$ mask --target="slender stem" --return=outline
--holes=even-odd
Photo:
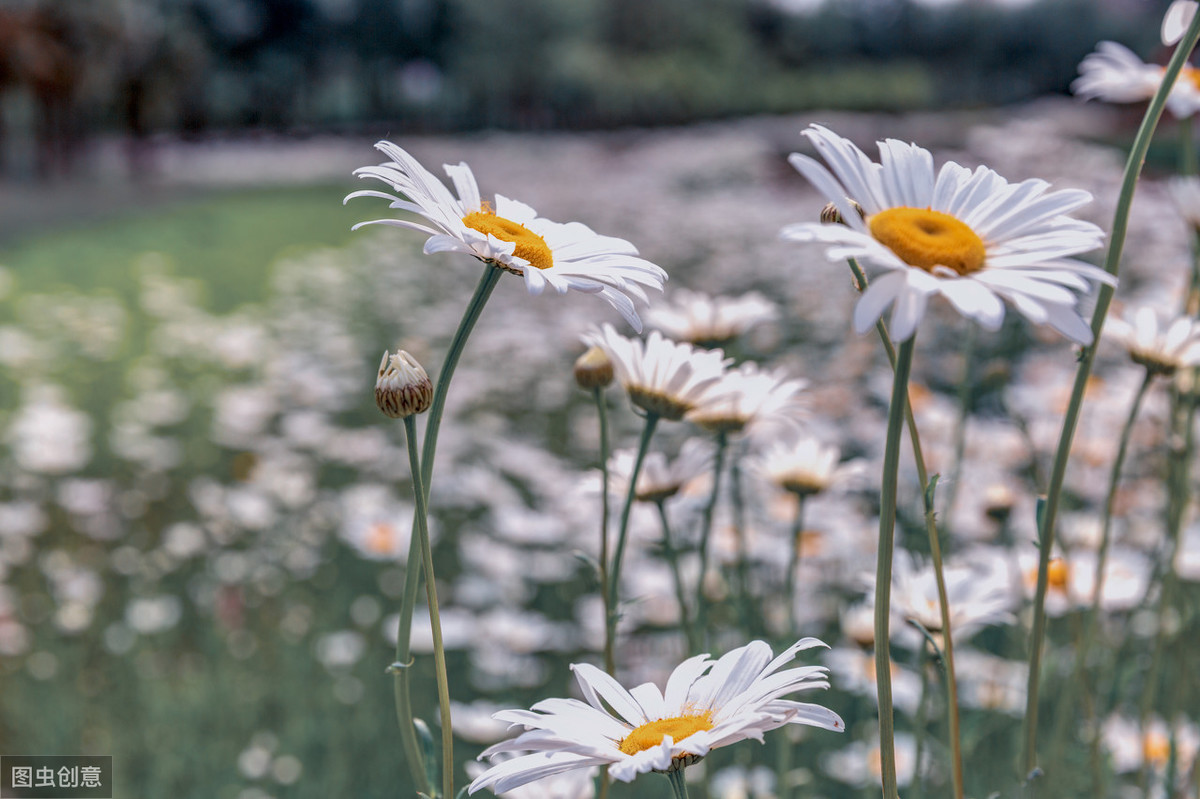
[[[700,644],[696,640],[695,630],[690,621],[688,607],[682,578],[679,566],[678,554],[672,542],[670,526],[664,499],[660,499],[655,502],[658,511],[662,532],[662,548],[672,573],[674,583],[676,598],[680,608],[680,622],[686,637],[689,655],[698,654]]]
[[[413,722],[411,695],[411,682],[407,666],[410,659],[412,618],[419,586],[421,559],[414,554],[413,547],[419,536],[418,523],[415,518],[406,566],[404,589],[397,636],[396,668],[394,675],[395,701],[400,724],[402,743],[419,792],[428,794],[430,790]],[[450,383],[466,341],[502,273],[499,269],[487,263],[448,349],[439,374],[426,424],[420,470],[413,473],[413,483],[422,485],[422,499],[427,502],[438,434]]]
[[[1184,116],[1177,119],[1177,129],[1179,137],[1179,171],[1182,176],[1194,176],[1197,170],[1196,153],[1193,138],[1193,125],[1191,116]]]
[[[395,662],[390,669],[393,675],[394,700],[400,729],[402,746],[418,793],[429,795],[431,790],[427,778],[421,749],[414,724],[414,716],[411,699],[411,658],[410,649],[411,627],[417,592],[418,580],[410,576],[406,577],[398,624]],[[409,563],[420,562],[410,550]]]
[[[792,527],[792,549],[785,581],[785,595],[787,603],[786,614],[788,629],[785,637],[794,637],[796,633],[797,622],[795,610],[797,574],[802,555],[801,550],[802,542],[805,504],[807,496],[803,494],[797,494],[797,504]]]
[[[619,583],[621,567],[627,538],[629,518],[636,494],[637,482],[649,443],[659,419],[657,414],[647,412],[639,446],[634,465],[630,475],[626,499],[622,511],[613,561],[609,574],[608,593],[608,614],[606,618],[606,650],[615,646],[616,626],[619,614]]]
[[[963,799],[963,779],[958,697],[953,639],[950,620],[948,594],[945,583],[943,562],[936,520],[935,499],[936,477],[931,481],[926,466],[917,426],[910,402],[905,402],[904,413],[924,501],[924,518],[938,594],[943,640],[943,656],[948,699],[947,708],[949,740],[952,766],[952,777],[955,799]],[[882,318],[875,325],[893,369],[897,369],[897,352]],[[861,291],[867,288],[867,278],[856,261],[849,258],[849,264]]]
[[[699,575],[697,587],[696,612],[696,625],[701,646],[703,647],[707,632],[707,611],[708,607],[705,589],[705,581],[707,574],[709,545],[716,505],[718,501],[721,477],[723,470],[725,453],[728,441],[726,433],[722,431],[717,433],[715,437],[716,450],[714,460],[711,492],[703,512],[698,548],[699,560]]]
[[[1117,452],[1111,469],[1105,503],[1101,537],[1097,553],[1097,561],[1094,575],[1092,602],[1083,634],[1077,647],[1073,672],[1074,678],[1065,686],[1058,711],[1058,724],[1054,738],[1059,762],[1070,730],[1076,727],[1078,720],[1074,718],[1074,703],[1080,692],[1087,692],[1085,685],[1087,663],[1092,642],[1096,636],[1104,584],[1107,555],[1110,545],[1112,524],[1115,502],[1120,476],[1126,457],[1133,427],[1154,376],[1153,372],[1147,369],[1145,375],[1133,399],[1118,442]]]
[[[605,618],[609,617],[611,611],[609,593],[607,589],[608,581],[609,485],[609,451],[607,409],[602,387],[595,387],[592,392],[597,408],[599,420],[601,471],[601,516],[599,562],[599,574]],[[610,675],[615,675],[615,656],[611,639],[606,635],[604,653],[605,670]]]
[[[914,732],[915,736],[915,759],[912,784],[909,799],[919,799],[922,792],[922,774],[921,765],[924,754],[924,747],[927,728],[928,691],[929,681],[926,667],[928,648],[926,644],[922,641],[917,654],[917,666],[921,682],[921,687]]]
[[[735,571],[737,583],[738,611],[742,629],[757,637],[758,633],[751,595],[749,568],[749,557],[747,549],[744,498],[742,487],[740,456],[743,448],[739,447],[732,455],[730,469],[731,497],[734,531],[736,543],[736,560]]]
[[[1045,607],[1050,556],[1054,541],[1055,526],[1067,464],[1087,381],[1090,375],[1100,335],[1114,292],[1113,286],[1101,285],[1091,323],[1093,342],[1081,350],[1073,389],[1064,419],[1039,526],[1040,545],[1038,579],[1034,600],[1026,706],[1022,773],[1028,778],[1037,766],[1036,745],[1041,656],[1046,624]],[[1200,36],[1200,14],[1196,14],[1172,56],[1159,87],[1149,105],[1129,154],[1115,211],[1104,268],[1111,275],[1116,276],[1119,269],[1133,197],[1149,145],[1164,108],[1169,93]]]
[[[454,766],[453,751],[453,732],[452,728],[448,678],[431,547],[428,529],[426,495],[421,479],[421,471],[416,442],[415,417],[411,415],[404,418],[410,465],[414,483],[415,517],[417,524],[433,640],[437,690],[441,720],[443,789],[442,796],[446,799],[454,796],[453,785]]]
[[[681,767],[667,773],[674,795],[674,799],[688,799],[688,794],[684,772],[686,770]]]
[[[948,518],[957,499],[966,441],[966,429],[970,411],[970,407],[974,382],[971,378],[973,363],[978,342],[978,327],[974,324],[969,324],[963,341],[962,350],[963,363],[958,386],[959,415],[956,421],[954,433],[954,454],[947,487],[947,494],[943,510]]]
[[[900,344],[896,362],[885,446],[880,498],[880,520],[875,593],[875,658],[879,713],[881,770],[884,799],[898,799],[897,776],[894,746],[894,723],[891,684],[889,634],[891,578],[896,517],[898,464],[900,451],[900,440],[904,425],[904,410],[907,404],[907,392],[915,339],[915,335]]]

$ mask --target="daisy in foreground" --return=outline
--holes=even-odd
[[[630,296],[647,303],[646,287],[661,291],[667,276],[663,269],[639,257],[636,248],[626,240],[599,235],[580,222],[561,224],[539,217],[530,206],[497,194],[494,203],[483,200],[472,172],[466,163],[444,166],[458,197],[402,148],[383,140],[375,146],[392,160],[383,164],[359,168],[354,173],[360,177],[377,179],[391,186],[400,196],[374,190],[355,191],[344,198],[371,197],[389,200],[391,208],[416,214],[428,223],[390,218],[360,222],[354,229],[374,223],[402,227],[428,234],[424,253],[461,252],[522,277],[530,294],[541,294],[547,286],[561,295],[570,290],[598,294],[615,308],[640,333],[642,325]]]
[[[957,310],[991,331],[1000,327],[1006,300],[1032,322],[1048,324],[1077,343],[1091,344],[1092,332],[1076,310],[1077,293],[1089,290],[1089,280],[1115,284],[1115,279],[1099,268],[1071,257],[1100,247],[1104,235],[1097,226],[1064,215],[1091,201],[1091,194],[1081,190],[1048,191],[1047,182],[1030,179],[1014,185],[984,166],[971,170],[951,161],[935,173],[931,154],[923,148],[895,140],[880,142],[881,163],[874,163],[850,141],[816,124],[804,132],[830,168],[798,152],[789,161],[838,209],[841,224],[803,223],[787,226],[781,234],[791,241],[825,243],[830,260],[856,258],[890,271],[874,279],[857,304],[853,322],[860,333],[870,328],[891,304],[890,333],[897,342],[913,336],[931,295],[942,294]]]
[[[470,794],[486,787],[500,794],[530,782],[569,771],[608,764],[611,777],[628,782],[650,770],[672,774],[704,757],[710,750],[750,738],[761,741],[764,733],[790,723],[814,726],[840,732],[846,729],[841,717],[824,707],[780,698],[798,691],[829,687],[824,666],[783,669],[802,650],[826,644],[814,638],[801,639],[772,660],[771,646],[760,640],[752,642],[713,661],[701,654],[682,662],[671,674],[663,691],[649,682],[628,690],[598,668],[584,663],[571,666],[585,700],[556,698],[544,700],[529,710],[500,711],[494,717],[525,729],[519,736],[489,748],[482,757],[507,752],[528,752],[522,756],[497,763],[470,784]]]

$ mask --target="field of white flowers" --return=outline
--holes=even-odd
[[[320,247],[277,240],[255,270],[197,267],[187,254],[221,230],[156,240],[156,210],[70,231],[120,281],[111,286],[72,273],[88,264],[45,263],[60,230],[0,250],[0,753],[113,755],[117,796],[278,797],[411,796],[418,783],[400,743],[391,675],[415,507],[403,426],[378,412],[372,396],[380,354],[401,347],[436,374],[478,277],[480,263],[459,253],[424,254],[414,231],[370,227]],[[935,164],[987,165],[1013,182],[1036,178],[1095,197],[1073,215],[1109,231],[1136,119],[1112,109],[1061,100],[977,113],[893,117],[835,114],[599,134],[486,134],[398,141],[430,170],[467,161],[485,194],[513,195],[548,217],[628,240],[670,278],[642,312],[646,327],[804,383],[778,418],[726,437],[717,492],[713,493],[714,435],[684,420],[659,423],[642,477],[658,479],[665,494],[633,504],[620,579],[615,673],[622,686],[664,682],[692,646],[680,624],[706,607],[701,649],[715,657],[760,638],[777,651],[808,635],[828,643],[799,653],[799,666],[826,665],[829,689],[803,695],[844,718],[844,733],[795,725],[714,753],[684,770],[692,795],[720,799],[878,795],[881,770],[872,618],[884,445],[893,374],[877,335],[851,329],[857,295],[848,267],[778,235],[787,224],[817,221],[825,201],[787,162],[789,152],[814,153],[800,131],[819,121],[876,157],[876,139],[911,140],[932,151]],[[634,335],[609,305],[581,292],[532,296],[507,273],[481,315],[453,379],[433,473],[430,525],[453,713],[456,788],[480,774],[468,761],[512,733],[492,713],[580,693],[569,663],[603,666],[606,632],[600,580],[601,444],[596,405],[571,374],[586,332],[605,322]],[[1188,368],[1147,382],[1111,507],[1111,543],[1101,550],[1112,466],[1146,368],[1119,343],[1102,340],[1073,443],[1048,577],[1035,788],[1044,796],[1196,796],[1200,717],[1200,527],[1195,506],[1196,470],[1172,489],[1168,462],[1193,454],[1172,419],[1196,397]],[[934,496],[951,606],[966,796],[1013,795],[1022,780],[1032,598],[1038,575],[1037,496],[1045,493],[1080,347],[1010,311],[998,331],[983,330],[935,297],[921,322],[909,394],[929,473],[940,475]],[[903,796],[950,796],[952,780],[942,639],[918,474],[906,442],[900,460],[890,648],[898,778]],[[1176,124],[1163,123],[1154,171],[1142,177],[1134,203],[1112,318],[1149,306],[1167,319],[1184,309],[1197,216],[1168,192]],[[354,222],[388,215],[381,200],[340,200],[364,185],[349,170],[381,160],[368,141],[236,153],[171,152],[169,179],[245,183],[340,181],[328,194],[329,214]],[[642,421],[617,384],[605,391],[613,481],[608,500],[614,537]],[[432,636],[423,593],[413,621],[413,713],[430,726],[429,755],[440,752]],[[779,446],[805,443],[812,485],[781,478]],[[590,781],[527,785],[520,795],[586,799],[594,789]],[[616,797],[668,792],[666,780],[648,776],[602,788]],[[276,233],[289,189],[244,221]],[[728,330],[705,329],[713,314],[728,314]],[[1105,557],[1102,591],[1094,591],[1098,558]]]

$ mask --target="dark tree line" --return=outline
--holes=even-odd
[[[1011,9],[978,0],[933,8],[911,0],[830,0],[816,13],[788,13],[768,0],[4,0],[0,9],[0,112],[22,103],[34,107],[39,169],[49,173],[69,162],[70,143],[95,130],[128,132],[132,157],[155,131],[191,134],[214,130],[334,128],[382,123],[394,131],[460,129],[488,126],[526,128],[669,124],[734,114],[784,112],[820,107],[897,109],[990,105],[1066,90],[1082,57],[1102,38],[1115,38],[1153,55],[1157,23],[1168,0],[1153,3],[1086,0],[1037,0]]]

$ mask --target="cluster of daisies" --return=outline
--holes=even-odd
[[[1092,344],[1092,330],[1079,314],[1078,301],[1095,283],[1115,284],[1106,272],[1077,258],[1103,244],[1101,229],[1069,215],[1092,199],[1084,190],[1053,190],[1042,180],[1011,183],[987,167],[968,168],[951,162],[936,171],[929,151],[894,139],[879,143],[880,161],[874,161],[849,140],[815,124],[804,133],[824,162],[796,153],[790,161],[826,198],[833,209],[820,221],[791,225],[781,233],[788,241],[822,244],[830,260],[862,262],[872,274],[853,315],[860,333],[883,321],[896,342],[916,336],[930,298],[938,296],[989,331],[999,329],[1008,303],[1031,322],[1047,325],[1078,344]],[[756,640],[715,660],[699,654],[678,665],[662,690],[651,682],[626,690],[610,675],[586,663],[573,666],[582,699],[546,699],[527,711],[503,711],[495,717],[522,731],[487,750],[496,760],[470,786],[502,792],[574,771],[605,765],[611,777],[626,781],[645,771],[673,772],[718,748],[791,723],[844,730],[842,719],[826,708],[785,698],[796,691],[829,686],[822,666],[782,669],[797,653],[822,643],[806,637],[773,659],[769,644]],[[651,420],[687,421],[716,436],[756,435],[762,442],[761,471],[800,500],[821,492],[845,472],[837,448],[795,434],[800,417],[796,400],[805,383],[747,362],[736,369],[718,346],[764,313],[761,299],[747,296],[731,307],[692,308],[690,341],[676,341],[662,334],[684,332],[681,320],[664,310],[646,339],[625,336],[608,323],[585,334],[582,343],[593,348],[578,368],[613,371],[632,404]],[[561,224],[539,217],[531,207],[503,196],[485,201],[466,164],[445,166],[455,194],[400,147],[384,141],[378,145],[390,161],[357,173],[386,183],[395,193],[362,190],[349,196],[382,198],[420,220],[387,218],[373,221],[426,233],[425,252],[465,252],[491,267],[522,276],[530,293],[575,291],[599,294],[640,334],[643,325],[634,305],[664,286],[666,271],[641,258],[629,242],[595,233],[580,223]],[[660,503],[709,467],[712,457],[685,450],[674,464],[648,462],[640,475],[633,497]],[[954,619],[979,626],[1011,618],[1008,600],[970,602]],[[940,623],[926,582],[903,594],[919,598],[910,614],[936,632]],[[977,574],[968,570],[955,584],[954,599],[966,600]],[[707,314],[712,323],[697,333],[693,322]]]

